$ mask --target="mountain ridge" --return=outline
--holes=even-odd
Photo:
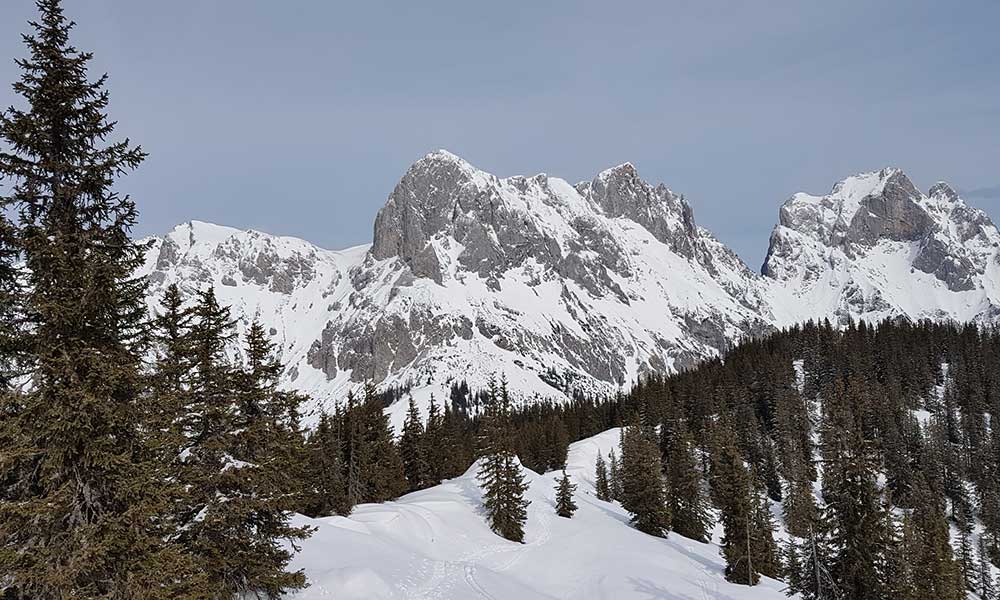
[[[463,379],[481,387],[492,374],[506,375],[514,391],[524,397],[566,397],[574,392],[613,393],[649,372],[678,370],[718,354],[743,337],[813,318],[873,320],[895,316],[993,322],[1000,316],[1000,234],[985,212],[968,206],[947,184],[937,184],[923,195],[900,169],[888,168],[845,178],[823,197],[797,192],[781,206],[761,273],[753,272],[736,254],[697,223],[690,203],[664,185],[645,182],[631,163],[622,163],[576,185],[544,174],[498,178],[445,150],[425,155],[407,170],[374,221],[372,243],[340,251],[325,250],[301,240],[191,221],[152,241],[142,273],[150,277],[150,306],[167,283],[178,282],[188,291],[211,284],[242,318],[259,315],[278,345],[287,370],[282,383],[317,397],[317,408],[335,401],[362,381],[412,386],[425,403],[430,393],[446,395],[451,384]]]

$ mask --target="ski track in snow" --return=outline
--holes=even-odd
[[[785,600],[782,583],[764,578],[762,584],[751,589],[727,583],[723,577],[724,563],[717,543],[721,527],[713,531],[716,543],[704,544],[673,536],[669,539],[652,538],[633,529],[620,505],[595,500],[593,467],[597,454],[605,455],[620,441],[618,428],[570,445],[566,471],[578,486],[578,510],[571,520],[556,516],[554,502],[557,471],[542,475],[523,470],[529,485],[525,543],[509,542],[490,530],[483,513],[475,465],[460,477],[383,504],[358,505],[350,517],[331,517],[313,520],[296,515],[297,523],[317,525],[317,534],[304,542],[291,567],[303,569],[312,586],[290,595],[298,600],[333,598],[340,600],[633,600],[668,598],[679,600]]]
[[[540,515],[538,520],[541,530],[540,535],[534,540],[525,544],[512,545],[512,543],[499,544],[468,553],[462,558],[456,561],[434,561],[431,575],[425,583],[409,597],[428,600],[443,597],[437,592],[454,587],[460,576],[467,586],[480,597],[489,600],[496,600],[495,596],[488,592],[483,584],[477,579],[476,574],[480,563],[493,556],[514,554],[509,560],[491,570],[495,572],[504,572],[514,566],[529,550],[543,546],[551,540],[550,516]]]

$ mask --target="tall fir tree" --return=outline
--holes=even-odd
[[[450,459],[454,459],[448,453],[446,434],[444,427],[444,416],[439,405],[436,400],[435,396],[431,394],[428,407],[428,417],[422,441],[422,451],[427,463],[427,484],[431,486],[439,484],[448,474],[446,466]]]
[[[998,596],[994,577],[992,571],[993,570],[986,544],[984,538],[980,536],[977,541],[977,553],[976,570],[977,574],[975,591],[979,596],[981,600],[996,600]]]
[[[910,516],[911,526],[904,531],[904,543],[910,550],[908,558],[915,574],[913,582],[915,598],[934,598],[944,600],[963,600],[966,596],[966,587],[960,564],[955,560],[950,542],[949,528],[944,513],[944,499],[936,498],[922,478],[918,477],[915,488],[914,507]],[[905,539],[908,534],[912,539]]]
[[[146,154],[128,141],[110,141],[116,124],[107,117],[106,77],[88,79],[89,53],[78,51],[68,40],[74,24],[65,18],[60,0],[38,0],[39,19],[24,38],[30,56],[17,62],[23,74],[13,87],[28,105],[0,113],[0,178],[9,185],[0,212],[16,211],[16,224],[5,218],[0,226],[0,293],[15,304],[3,304],[0,373],[8,387],[12,355],[24,361],[17,367],[33,384],[17,396],[9,425],[18,432],[0,457],[0,482],[13,480],[17,496],[0,504],[0,571],[24,597],[185,597],[197,583],[192,564],[170,539],[170,500],[162,485],[170,471],[150,444],[144,422],[150,407],[141,370],[145,351],[145,283],[133,275],[143,261],[143,248],[129,237],[138,213],[132,199],[113,190],[116,179],[139,166]],[[23,259],[24,270],[16,275],[24,284],[23,295],[11,287],[10,252]]]
[[[632,524],[639,530],[650,535],[665,537],[671,526],[671,516],[666,501],[660,454],[652,428],[643,426],[636,423],[626,427],[622,436],[621,449],[620,475],[622,484],[621,505],[630,513]]]
[[[623,491],[622,478],[619,461],[613,448],[609,453],[608,469],[610,490],[610,498],[617,501],[621,500]],[[621,439],[618,446],[621,447]]]
[[[303,502],[303,512],[312,518],[335,515],[347,516],[353,508],[348,501],[347,485],[343,457],[343,441],[339,436],[340,424],[340,415],[332,416],[323,411],[315,428],[309,436],[307,444],[308,464],[307,488]]]
[[[556,491],[556,512],[560,517],[571,518],[578,508],[574,501],[573,496],[577,488],[571,481],[564,468],[561,477],[557,482]]]
[[[660,430],[664,469],[667,486],[667,502],[672,518],[672,529],[682,536],[707,543],[712,522],[710,501],[703,486],[693,439],[683,419],[678,417],[670,420],[664,420]]]
[[[425,431],[419,410],[414,399],[411,394],[408,401],[408,408],[399,442],[399,450],[406,478],[408,482],[410,491],[422,489],[430,484],[430,470],[426,452],[427,448],[425,437]]]
[[[884,525],[885,507],[882,491],[878,485],[873,443],[866,435],[861,410],[868,402],[865,386],[857,376],[847,381],[838,378],[826,393],[821,430],[821,447],[824,466],[823,493],[827,516],[832,532],[831,544],[834,549],[832,569],[841,591],[846,597],[866,600],[884,597],[884,580],[879,567],[885,563],[889,543]]]
[[[513,452],[510,437],[510,402],[505,381],[498,392],[495,381],[491,380],[490,391],[483,417],[479,445],[480,466],[477,475],[483,491],[483,503],[491,529],[499,535],[509,540],[523,543],[528,501],[523,498],[528,488],[518,460]]]
[[[829,567],[829,553],[823,540],[814,530],[810,530],[805,538],[789,537],[786,543],[784,572],[787,585],[786,592],[789,596],[797,595],[804,600],[834,600],[839,598],[838,589]]]
[[[722,553],[726,562],[725,577],[730,582],[746,585],[757,585],[761,574],[776,576],[778,569],[777,549],[773,539],[773,529],[766,497],[759,493],[754,477],[736,446],[736,440],[728,424],[721,424],[714,434],[710,480],[713,500],[719,510],[724,532],[722,540]]]
[[[350,395],[344,417],[345,451],[348,497],[348,504],[353,505],[369,502],[382,502],[396,498],[406,492],[408,485],[398,447],[394,441],[394,434],[387,415],[373,385],[369,383],[364,388],[363,397],[359,403]]]
[[[606,463],[602,455],[598,453],[595,466],[595,480],[596,494],[598,499],[604,501],[611,501],[611,493],[608,472]]]
[[[310,530],[305,527],[293,527],[290,523],[291,511],[298,507],[302,492],[303,466],[306,456],[304,442],[299,423],[299,407],[304,399],[298,394],[277,389],[282,369],[263,327],[257,319],[248,327],[243,350],[246,362],[236,372],[234,393],[236,405],[231,460],[223,472],[223,486],[226,491],[225,514],[241,545],[231,553],[238,567],[227,576],[238,583],[234,593],[274,599],[282,597],[288,591],[305,587],[305,577],[301,571],[292,572],[288,569],[295,543],[308,537]]]

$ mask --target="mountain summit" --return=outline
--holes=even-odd
[[[878,319],[898,315],[914,318],[947,318],[965,321],[995,321],[1000,297],[1000,269],[998,265],[1000,233],[985,212],[967,206],[946,183],[937,183],[926,195],[920,192],[900,169],[884,169],[847,178],[835,185],[829,195],[794,194],[780,209],[778,226],[774,229],[762,273],[773,282],[772,293],[781,324],[822,316],[843,320],[850,318]]]
[[[949,186],[938,183],[925,195],[897,168],[850,176],[823,196],[796,193],[781,207],[761,276],[750,271],[733,252],[697,224],[689,203],[664,185],[647,183],[628,162],[575,185],[545,174],[498,178],[441,149],[424,156],[408,169],[376,217],[372,244],[337,252],[320,249],[302,240],[191,222],[152,242],[144,271],[151,278],[151,307],[167,283],[178,282],[187,292],[211,284],[238,315],[259,315],[282,351],[286,385],[310,393],[321,405],[337,400],[362,381],[413,386],[418,397],[447,394],[451,385],[464,380],[482,387],[493,374],[506,375],[513,390],[523,396],[560,397],[576,392],[613,392],[649,372],[677,370],[719,353],[743,337],[808,319],[878,319],[894,316],[992,321],[1000,317],[1000,233],[984,212],[967,206]]]

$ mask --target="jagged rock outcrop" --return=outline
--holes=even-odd
[[[841,319],[876,319],[900,314],[913,318],[949,318],[977,321],[997,303],[997,281],[992,274],[1000,241],[997,229],[984,212],[967,206],[947,184],[938,183],[925,195],[918,190],[900,169],[885,169],[848,178],[835,186],[829,195],[794,194],[781,208],[762,273],[771,280],[777,302],[793,305],[789,310],[776,311],[785,315],[783,322],[793,322],[806,316],[808,311]]]
[[[288,366],[283,384],[311,394],[319,407],[339,400],[362,381],[413,386],[422,401],[432,392],[446,397],[450,384],[463,379],[481,387],[493,374],[506,376],[513,391],[523,396],[560,397],[576,391],[611,392],[648,373],[675,370],[721,352],[741,338],[808,319],[946,318],[994,322],[1000,317],[1000,233],[986,214],[965,204],[947,184],[936,184],[925,196],[896,168],[846,178],[824,196],[796,193],[781,208],[761,276],[749,271],[739,257],[696,223],[690,204],[665,186],[646,183],[632,164],[619,165],[575,186],[546,174],[498,179],[450,153],[438,150],[417,161],[401,179],[376,217],[372,244],[333,253],[300,240],[191,222],[152,242],[143,271],[149,278],[151,309],[165,285],[176,281],[188,292],[211,285],[239,317],[262,319]]]

